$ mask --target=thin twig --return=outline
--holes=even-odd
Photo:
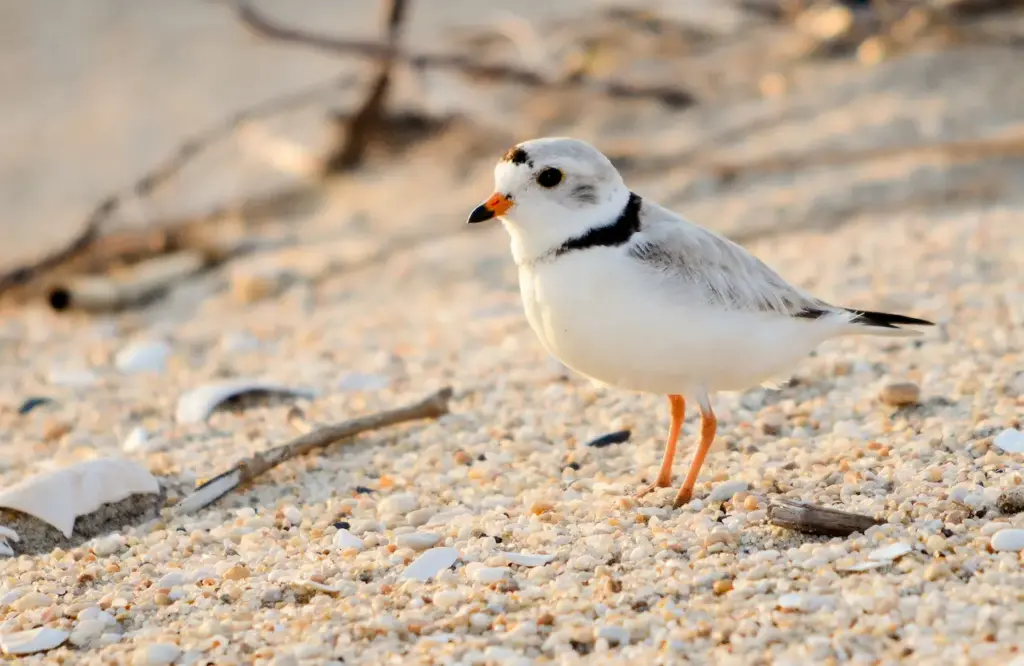
[[[298,437],[284,444],[242,460],[230,469],[203,483],[191,494],[176,505],[174,511],[179,514],[192,513],[208,506],[238,487],[248,483],[269,470],[291,459],[361,433],[412,420],[437,418],[448,413],[448,403],[452,396],[452,389],[446,387],[418,402],[401,408],[355,418],[343,423],[312,428]],[[288,420],[295,422],[296,418],[291,412]]]
[[[469,55],[448,53],[444,54],[409,53],[386,43],[318,34],[278,24],[255,9],[249,0],[235,0],[236,12],[243,25],[257,35],[277,41],[295,44],[334,54],[356,56],[378,60],[392,58],[394,62],[408,65],[416,69],[434,68],[458,71],[468,76],[484,79],[499,80],[535,88],[588,89],[614,98],[631,98],[654,99],[674,108],[686,108],[697,102],[689,91],[669,86],[636,86],[622,82],[604,82],[581,76],[551,82],[535,71],[504,64],[490,64],[482,62]]]
[[[870,517],[817,506],[808,503],[784,499],[776,499],[771,502],[767,511],[767,518],[769,523],[776,526],[809,534],[842,537],[858,532],[863,532],[871,527],[882,524],[880,520]]]

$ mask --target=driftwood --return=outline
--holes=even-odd
[[[49,291],[48,302],[55,311],[77,309],[97,312],[118,310],[123,308],[145,304],[163,295],[172,284],[199,272],[210,263],[210,257],[198,252],[189,251],[153,258],[135,265],[129,273],[118,276],[93,275],[79,276],[57,284]]]
[[[178,515],[196,512],[212,504],[228,493],[248,483],[269,470],[291,459],[361,433],[412,420],[437,418],[448,413],[448,403],[452,396],[452,389],[444,388],[416,403],[396,409],[360,417],[338,424],[315,427],[290,412],[289,421],[304,434],[284,444],[240,461],[230,469],[203,483],[190,495],[179,502],[173,509]]]
[[[767,518],[769,523],[775,526],[793,530],[808,534],[838,537],[844,537],[857,532],[862,532],[883,522],[872,517],[825,508],[803,502],[783,499],[776,499],[771,501],[767,510]]]
[[[417,54],[405,52],[392,43],[337,37],[319,34],[278,24],[254,8],[249,0],[235,0],[236,12],[243,25],[258,36],[281,42],[294,44],[337,55],[362,57],[380,61],[388,60],[396,64],[405,64],[417,70],[434,68],[459,72],[473,78],[513,83],[533,88],[562,89],[583,89],[615,98],[653,99],[673,108],[686,108],[696,103],[696,98],[687,90],[670,86],[637,86],[623,82],[596,80],[582,75],[552,81],[536,71],[505,64],[492,64],[481,62],[470,54],[432,53]]]

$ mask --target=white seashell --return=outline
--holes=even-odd
[[[1009,453],[1024,453],[1024,432],[1012,428],[1008,428],[999,433],[993,440],[993,444],[997,447]]]
[[[993,535],[990,543],[993,550],[999,552],[1013,552],[1024,551],[1024,529],[1002,529]]]
[[[206,420],[217,406],[231,398],[253,392],[266,392],[291,395],[310,398],[315,397],[316,392],[309,389],[290,387],[277,382],[249,379],[238,379],[210,383],[194,388],[179,397],[176,412],[176,422],[183,424],[199,423]]]
[[[441,540],[441,536],[437,534],[428,532],[416,532],[412,533],[398,535],[395,540],[398,548],[407,548],[418,551],[424,550],[434,546]]]
[[[114,362],[116,368],[123,373],[130,374],[147,372],[152,373],[163,372],[166,368],[168,359],[172,353],[171,347],[165,342],[158,340],[141,340],[132,343],[122,349],[115,355]]]
[[[37,518],[57,528],[67,539],[71,537],[76,517],[95,511],[104,505],[120,501],[134,494],[159,494],[159,482],[145,468],[127,459],[105,458],[79,463],[72,466],[32,477],[0,492],[0,507],[16,510]]]
[[[436,547],[424,552],[404,570],[399,578],[423,581],[427,581],[451,566],[458,560],[459,554],[456,548],[449,547]]]
[[[867,555],[870,560],[881,561],[893,561],[912,551],[912,547],[908,544],[904,543],[895,543],[890,545],[879,548],[872,551]]]
[[[557,555],[549,554],[535,554],[511,552],[504,552],[502,554],[508,563],[526,567],[532,567],[544,565],[554,560]]]
[[[362,550],[364,546],[363,541],[358,537],[352,534],[346,529],[340,529],[335,534],[332,542],[334,546],[340,549],[345,549],[354,548]]]
[[[499,582],[505,578],[510,574],[510,570],[506,567],[480,567],[473,570],[471,577],[474,581],[487,584]]]
[[[839,568],[836,570],[847,572],[858,572],[871,570],[887,566],[892,562],[884,561],[873,561],[869,560],[856,563],[843,568]]]
[[[43,627],[36,629],[6,634],[0,634],[0,651],[7,655],[26,655],[45,651],[59,647],[66,641],[70,634],[64,631]]]

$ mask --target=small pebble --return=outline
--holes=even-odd
[[[351,548],[362,550],[364,546],[363,540],[353,534],[347,529],[339,529],[332,538],[332,542],[335,547],[343,550]]]
[[[881,390],[879,394],[880,401],[888,405],[900,407],[919,403],[921,393],[920,388],[917,384],[910,382],[896,382],[885,385]]]
[[[1024,512],[1024,487],[1019,486],[1002,491],[996,500],[996,506],[999,508],[1000,512],[1006,515],[1011,515]]]
[[[405,493],[397,493],[389,496],[380,501],[379,506],[380,513],[384,516],[398,516],[410,513],[418,508],[418,500],[414,495]]]
[[[244,565],[239,564],[231,567],[223,573],[223,578],[227,580],[243,580],[249,578],[251,574],[249,569]]]
[[[498,582],[510,574],[510,570],[506,567],[481,567],[473,570],[472,577],[474,581],[487,584]]]
[[[1001,552],[1014,552],[1024,550],[1024,529],[1012,529],[1003,529],[995,533],[991,538],[991,546],[994,551]]]
[[[175,662],[181,654],[181,650],[176,645],[165,643],[157,643],[141,647],[135,651],[133,658],[133,664],[136,666],[169,666]]]
[[[712,490],[707,499],[710,502],[723,502],[732,498],[736,493],[748,490],[749,484],[743,481],[734,480],[717,484]]]
[[[416,532],[412,533],[397,535],[396,544],[399,548],[407,548],[418,551],[427,549],[437,544],[441,537],[437,534],[422,532]]]

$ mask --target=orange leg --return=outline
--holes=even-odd
[[[717,425],[717,419],[709,406],[706,410],[701,407],[701,436],[699,444],[687,475],[672,505],[677,508],[687,503],[691,500],[695,484],[702,466],[715,437]]]
[[[671,421],[669,435],[665,445],[662,464],[656,481],[649,486],[635,493],[634,497],[638,499],[658,488],[668,487],[671,483],[673,462],[679,436],[685,413],[685,399],[679,395],[668,395],[671,415]]]

